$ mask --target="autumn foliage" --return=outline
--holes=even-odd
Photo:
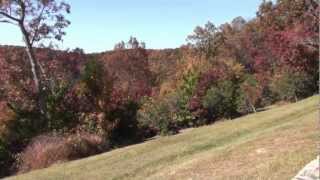
[[[0,46],[0,161],[1,176],[47,167],[53,164],[84,157],[140,141],[155,135],[168,135],[177,133],[180,129],[208,124],[223,119],[228,119],[259,111],[265,107],[279,101],[296,101],[317,93],[319,76],[318,64],[319,60],[319,2],[314,0],[278,0],[277,2],[263,1],[258,10],[256,17],[250,20],[238,17],[231,22],[216,26],[211,21],[202,26],[197,26],[192,34],[187,37],[188,43],[176,49],[152,50],[146,48],[146,44],[132,37],[126,42],[122,41],[115,45],[114,50],[95,54],[85,54],[80,48],[70,51],[60,51],[47,48],[34,48],[35,58],[39,60],[45,73],[41,73],[41,79],[49,87],[42,96],[44,101],[43,107],[46,111],[46,118],[40,112],[37,98],[39,94],[34,84],[27,53],[22,47]]]

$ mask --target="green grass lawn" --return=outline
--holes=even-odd
[[[296,103],[285,105],[279,107],[275,106],[268,110],[236,119],[216,123],[212,125],[198,128],[188,129],[177,135],[157,138],[143,143],[118,149],[102,154],[84,159],[56,165],[46,169],[38,170],[22,175],[9,178],[10,179],[50,180],[63,179],[87,180],[100,179],[151,179],[162,180],[170,179],[174,180],[179,179],[278,179],[284,180],[292,178],[303,166],[316,157],[317,153],[317,146],[319,135],[317,130],[318,126],[318,95]]]

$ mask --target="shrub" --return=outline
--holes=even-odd
[[[36,136],[42,132],[47,128],[46,123],[46,121],[42,118],[41,117],[37,111],[20,110],[16,109],[15,110],[15,114],[14,119],[10,122],[9,127],[9,133],[8,137],[11,138],[7,141],[14,142],[20,147],[16,147],[18,151],[25,145],[27,144],[32,137]]]
[[[106,70],[104,65],[102,62],[95,59],[91,59],[93,60],[88,61],[84,68],[84,70],[79,80],[68,93],[65,99],[67,108],[76,117],[75,119],[77,123],[72,123],[72,128],[87,132],[100,134],[104,134],[108,133],[109,129],[112,125],[110,120],[106,115],[111,108],[111,102],[113,86],[113,82],[111,78]]]
[[[45,98],[45,106],[46,111],[45,115],[41,114],[37,108],[33,107],[26,108],[20,105],[13,102],[8,103],[10,108],[14,113],[13,117],[8,126],[9,130],[10,141],[15,141],[15,143],[21,144],[22,148],[30,139],[38,135],[44,133],[53,132],[58,132],[62,133],[67,131],[73,128],[72,125],[76,124],[76,117],[72,110],[67,108],[64,97],[69,90],[69,85],[65,85],[61,83],[57,83],[57,85],[50,90],[46,91]]]
[[[188,103],[188,109],[193,115],[196,119],[195,124],[198,125],[202,125],[207,123],[207,109],[202,105],[204,105],[203,101],[203,97],[206,96],[207,90],[214,85],[219,81],[223,80],[226,71],[223,69],[216,68],[220,66],[216,66],[216,67],[211,69],[206,72],[200,74],[198,83],[197,84],[194,94]]]
[[[151,128],[152,129],[156,129],[160,135],[167,135],[177,133],[175,117],[174,119],[174,112],[171,110],[173,109],[168,100],[168,99],[159,100],[155,100],[150,98],[148,99],[147,99],[138,112],[138,121],[140,126],[147,126]]]
[[[72,86],[71,82],[56,82],[54,87],[46,94],[46,105],[47,113],[46,122],[46,126],[45,126],[47,131],[61,131],[70,129],[73,124],[74,126],[74,124],[76,120],[75,113],[74,115],[73,110],[68,108],[65,103],[65,97],[67,93],[71,90],[71,86]]]
[[[238,108],[241,103],[242,97],[241,92],[239,89],[238,85],[233,83],[234,82],[226,80],[218,83],[214,86],[207,90],[206,94],[203,98],[202,102],[203,106],[206,110],[206,118],[207,122],[210,122],[215,120],[218,118],[231,118],[235,117],[239,115]]]
[[[188,107],[188,103],[194,94],[198,81],[199,75],[199,73],[193,71],[189,71],[185,76],[183,76],[182,84],[177,90],[177,94],[175,95],[171,95],[172,97],[170,98],[175,98],[173,97],[177,95],[175,105],[176,103],[176,109],[175,116],[177,123],[178,121],[179,126],[186,127],[193,126],[194,120],[195,120],[195,116],[189,111]]]
[[[107,117],[110,121],[114,123],[113,129],[110,132],[110,136],[109,136],[111,143],[115,145],[122,144],[130,144],[137,141],[141,138],[140,135],[138,127],[137,114],[139,108],[139,104],[136,102],[132,100],[127,100],[117,107],[113,109],[108,112]]]
[[[139,98],[135,98],[141,95],[131,96],[127,91],[115,87],[113,76],[109,76],[109,74],[103,63],[103,62],[93,59],[86,64],[79,83],[73,88],[72,92],[68,94],[68,106],[77,116],[78,123],[73,127],[82,131],[104,135],[109,139],[112,145],[116,146],[120,144],[125,144],[136,141],[138,139],[137,135],[138,135],[136,114],[139,107]]]
[[[10,152],[8,148],[8,146],[2,138],[0,138],[0,178],[3,177],[8,176],[10,173],[11,169],[10,169],[14,161],[13,155]]]
[[[33,139],[27,147],[20,155],[18,161],[18,172],[24,173],[25,172],[36,169],[44,168],[50,166],[50,165],[59,161],[66,161],[70,152],[70,148],[66,143],[65,139],[61,137],[60,137],[38,136],[40,137],[33,138]]]
[[[14,118],[14,112],[10,110],[10,109],[5,101],[0,101],[0,138],[2,138],[7,137],[10,132],[10,130],[9,128],[11,123]]]
[[[273,82],[271,84],[271,89],[273,93],[277,95],[280,100],[293,101],[297,101],[302,98],[309,97],[307,96],[313,95],[314,92],[316,92],[317,86],[312,79],[312,78],[305,73],[299,72],[293,72],[287,71],[285,72],[279,76],[274,78]]]
[[[259,84],[255,76],[248,74],[246,74],[244,78],[244,82],[240,85],[241,89],[241,93],[243,94],[243,101],[242,105],[241,103],[238,110],[243,113],[256,112],[256,109],[259,102],[262,98],[263,88],[259,86]]]
[[[29,144],[25,149],[18,157],[17,169],[18,173],[22,173],[27,172],[31,170],[49,167],[49,166],[53,164],[67,161],[81,158],[96,154],[104,151],[107,147],[105,140],[101,137],[96,135],[85,133],[80,133],[67,136],[47,135],[41,135],[33,138]]]

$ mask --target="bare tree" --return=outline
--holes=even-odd
[[[54,39],[60,41],[62,40],[62,36],[66,33],[62,30],[71,23],[65,18],[65,14],[70,13],[70,5],[62,1],[54,0],[0,0],[0,23],[6,23],[11,24],[17,26],[20,30],[22,34],[26,49],[36,91],[38,95],[37,100],[40,112],[45,115],[46,111],[45,104],[45,91],[47,87],[45,81],[46,74],[39,61],[35,55],[34,48],[36,45],[42,45],[46,40],[50,40]]]

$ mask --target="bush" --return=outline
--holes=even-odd
[[[243,100],[241,92],[239,89],[238,85],[233,83],[234,82],[226,80],[218,83],[214,86],[207,90],[206,95],[204,96],[202,101],[203,105],[207,112],[205,117],[208,123],[217,119],[218,118],[232,118],[236,117],[240,114],[238,111],[239,106],[242,102],[241,101]]]
[[[8,136],[10,132],[10,125],[15,118],[14,116],[14,112],[10,110],[10,109],[5,101],[0,101],[0,138],[8,138]]]
[[[157,101],[153,99],[149,98],[150,99],[147,99],[138,112],[138,119],[139,125],[143,127],[146,126],[150,127],[152,129],[156,129],[159,134],[162,135],[168,135],[177,133],[176,122],[174,116],[174,114],[173,109],[168,100],[169,99],[165,99]]]
[[[14,161],[14,159],[8,148],[8,146],[2,138],[0,138],[0,178],[3,177],[10,175],[11,167]]]
[[[48,167],[53,164],[81,158],[96,154],[104,151],[107,147],[105,140],[101,137],[96,135],[85,133],[78,134],[66,136],[48,135],[41,135],[33,138],[25,150],[18,156],[17,165],[17,169],[18,173],[24,173],[36,169],[44,168]]]
[[[259,101],[261,101],[263,93],[263,88],[260,86],[258,81],[255,76],[248,74],[247,73],[244,77],[244,81],[242,82],[240,86],[241,88],[241,94],[243,94],[242,105],[241,103],[238,109],[238,110],[243,113],[256,112],[256,109],[258,105]]]
[[[45,114],[40,113],[38,109],[34,106],[25,107],[17,103],[13,102],[9,102],[8,105],[9,108],[12,113],[10,122],[7,124],[8,134],[8,138],[10,142],[14,142],[21,145],[22,148],[30,139],[40,134],[51,132],[58,132],[63,133],[73,128],[72,126],[76,124],[77,117],[67,105],[64,97],[69,92],[70,88],[69,84],[67,84],[56,82],[55,86],[45,92],[45,107],[46,111]]]
[[[299,72],[294,72],[286,71],[281,75],[277,77],[276,76],[271,84],[271,89],[273,93],[277,96],[278,96],[279,100],[292,101],[298,101],[299,99],[307,97],[313,95],[314,92],[316,92],[317,86],[316,84],[311,77],[305,73]]]
[[[142,134],[139,133],[137,117],[137,113],[139,108],[139,104],[136,102],[132,100],[127,100],[121,105],[120,105],[108,112],[107,116],[114,125],[111,131],[110,132],[110,137],[109,135],[110,140],[113,145],[124,144],[130,144],[140,140]]]
[[[72,86],[71,82],[63,83],[65,82],[55,82],[56,86],[51,89],[51,91],[48,91],[46,95],[46,107],[47,111],[46,124],[46,131],[61,131],[70,129],[75,124],[76,118],[75,114],[73,113],[72,109],[68,108],[65,103],[65,97],[67,93],[71,90],[71,86]]]
[[[199,73],[193,71],[189,71],[183,78],[182,84],[177,90],[177,94],[175,95],[171,95],[171,98],[175,98],[173,97],[177,95],[175,105],[176,108],[175,117],[178,123],[179,127],[189,127],[194,125],[195,116],[190,112],[188,108],[188,104],[193,95],[197,85],[199,76]]]

